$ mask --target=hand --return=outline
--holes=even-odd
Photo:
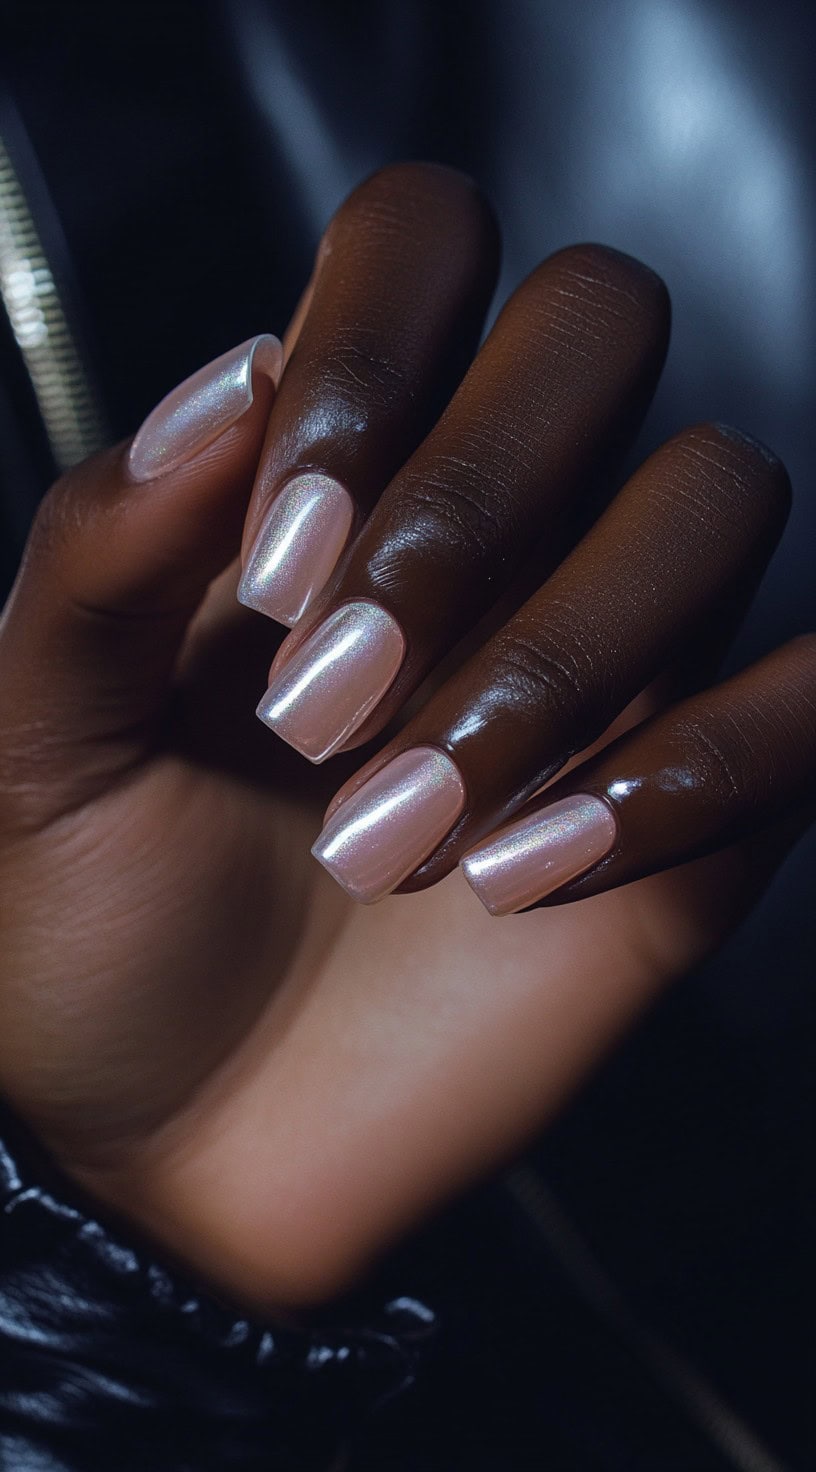
[[[441,168],[400,165],[363,184],[333,219],[287,341],[284,379],[274,338],[243,345],[161,405],[134,440],[72,470],[45,499],[0,631],[0,864],[3,892],[0,1085],[71,1174],[220,1286],[256,1305],[304,1305],[339,1290],[398,1232],[537,1131],[648,998],[714,946],[752,901],[800,827],[816,754],[816,644],[799,639],[718,688],[703,690],[785,524],[789,484],[780,462],[741,433],[709,425],[684,431],[657,452],[600,511],[605,489],[651,398],[667,344],[665,288],[643,265],[599,246],[574,247],[547,260],[513,295],[462,381],[494,283],[497,249],[492,216],[467,180]],[[261,714],[286,740],[274,738],[252,714],[281,630],[235,600],[243,526],[243,601],[295,627],[278,652]],[[361,769],[353,750],[400,718]],[[341,797],[311,859],[324,805],[345,776]]]

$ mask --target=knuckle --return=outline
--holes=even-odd
[[[699,772],[707,788],[718,802],[725,806],[735,802],[759,802],[774,766],[772,748],[769,744],[764,723],[757,724],[746,719],[747,713],[710,717],[702,711],[678,724],[676,736],[686,762]]]
[[[518,514],[512,503],[510,488],[485,472],[485,467],[469,454],[450,452],[435,459],[433,465],[422,471],[406,471],[399,487],[399,515],[413,538],[424,546],[443,547],[446,553],[475,567],[489,560],[491,564],[509,553],[514,538]]]
[[[53,484],[40,502],[33,519],[28,538],[28,552],[51,558],[57,555],[71,535],[80,530],[83,521],[75,484],[69,472]]]
[[[68,470],[53,483],[40,502],[32,522],[28,540],[28,548],[55,554],[61,553],[96,530],[103,536],[110,533],[122,511],[132,498],[132,492],[126,480],[122,477],[120,465],[123,449],[121,444],[102,451]]]
[[[358,324],[346,331],[336,331],[324,345],[320,371],[320,393],[331,400],[345,402],[351,411],[359,413],[361,397],[369,409],[391,410],[396,403],[404,399],[413,400],[416,391],[398,354],[388,353],[383,335],[372,326],[367,330],[363,324]]]
[[[569,734],[569,745],[584,744],[584,739],[594,722],[595,702],[592,698],[582,655],[563,644],[538,632],[533,636],[518,631],[497,635],[492,653],[491,684],[512,704],[530,709],[538,720],[552,720]]]
[[[77,581],[89,585],[105,568],[114,548],[123,535],[123,521],[132,502],[132,490],[120,472],[122,445],[106,450],[66,471],[48,490],[37,507],[28,535],[21,565],[21,584],[25,585],[31,578],[44,577],[57,596],[72,599]]]
[[[813,773],[816,756],[816,635],[802,635],[738,678],[739,695],[730,694],[727,686],[699,699],[674,731],[683,762],[689,764],[715,799],[725,806],[735,803],[740,806],[761,807],[774,800],[774,795],[800,789],[803,773]]]

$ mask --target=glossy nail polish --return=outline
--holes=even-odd
[[[191,376],[164,398],[143,423],[132,442],[128,457],[129,474],[138,482],[148,481],[175,469],[200,452],[240,418],[253,403],[253,373],[265,373],[277,384],[282,370],[282,351],[280,341],[269,333],[251,339],[221,356]]]
[[[279,736],[316,764],[324,760],[358,729],[394,681],[405,655],[405,638],[397,622],[386,610],[374,603],[361,600],[342,605],[311,633],[308,639],[287,660],[260,703],[257,714]]]
[[[368,780],[328,821],[311,852],[353,899],[363,903],[373,903],[391,892],[427,858],[451,829],[465,807],[466,795],[464,780],[452,759],[434,747],[417,747],[400,754]]]
[[[309,472],[294,476],[277,494],[269,507],[249,555],[238,589],[238,598],[241,603],[291,627],[300,617],[331,575],[348,540],[354,517],[354,508],[350,495],[338,481],[323,473]]]
[[[529,906],[593,867],[609,853],[617,841],[617,823],[611,808],[597,796],[581,794],[562,799],[532,815],[518,820],[474,849],[461,860],[461,867],[468,882],[490,913],[497,916],[509,914]]]

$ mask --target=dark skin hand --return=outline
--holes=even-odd
[[[667,292],[647,267],[600,246],[575,246],[547,260],[517,289],[476,354],[497,268],[497,238],[490,211],[468,180],[442,168],[406,164],[383,171],[357,189],[330,224],[286,343],[282,382],[269,343],[250,359],[238,412],[203,433],[193,408],[181,457],[170,421],[74,469],[45,498],[0,629],[0,1086],[69,1172],[224,1291],[257,1307],[301,1308],[343,1289],[398,1233],[537,1132],[647,1001],[709,951],[740,919],[796,837],[812,800],[816,745],[816,642],[802,637],[720,686],[715,667],[772,553],[788,514],[789,486],[782,464],[743,433],[710,424],[680,431],[618,490],[615,473],[654,392],[669,337]],[[325,812],[345,823],[367,780],[416,749],[431,754],[455,798],[435,838],[417,845],[424,794],[395,850],[404,870],[366,880],[397,891],[378,904],[357,904],[309,854]],[[238,606],[235,591],[278,496],[300,472],[332,477],[351,529],[337,562],[282,645],[266,571],[251,596],[261,613]],[[498,919],[477,902],[459,862],[509,823],[577,797],[609,833],[603,854],[553,888],[524,894],[524,913]],[[330,689],[303,672],[328,617],[351,611],[370,632],[329,650]],[[314,765],[254,718],[270,669],[289,691],[265,712],[285,737],[340,753]]]

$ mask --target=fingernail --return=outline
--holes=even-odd
[[[309,472],[297,475],[286,484],[272,502],[250,552],[238,589],[239,602],[291,627],[328,580],[348,540],[354,518],[354,507],[350,495],[340,483],[326,474]]]
[[[345,803],[323,829],[311,852],[353,899],[363,903],[373,903],[391,892],[429,856],[454,825],[466,804],[465,782],[452,759],[434,747],[416,747],[400,754],[374,775]]]
[[[617,823],[612,811],[605,802],[595,796],[580,794],[554,803],[531,816],[517,820],[497,836],[482,843],[459,861],[466,879],[490,913],[497,916],[513,913],[534,903],[593,867],[610,852],[617,840]]]
[[[143,423],[130,446],[128,468],[132,478],[140,482],[148,481],[178,468],[217,438],[246,412],[253,402],[253,373],[265,372],[276,385],[281,375],[282,351],[280,341],[271,334],[262,334],[227,352],[191,376],[164,398]]]
[[[278,735],[314,763],[322,762],[359,728],[393,682],[405,656],[405,638],[397,622],[386,610],[373,602],[357,601],[344,604],[325,620],[293,654],[270,685],[256,713]]]

